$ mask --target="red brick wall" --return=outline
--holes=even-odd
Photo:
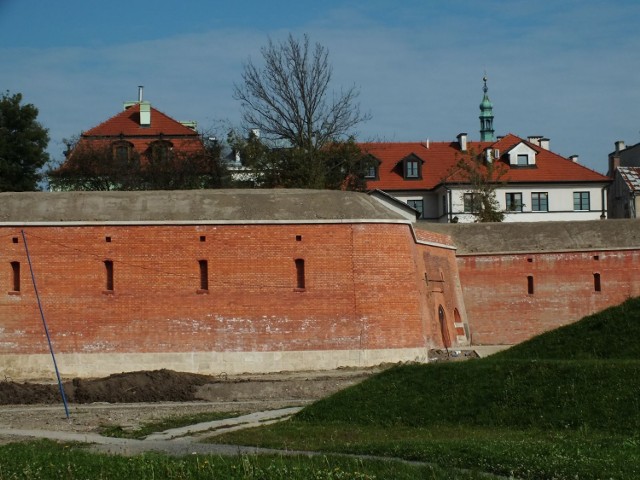
[[[454,251],[415,244],[409,226],[401,224],[347,224],[301,225],[89,226],[28,227],[24,230],[44,311],[57,353],[236,351],[276,351],[405,348],[424,347],[440,340],[433,313],[434,301],[428,301],[424,278],[424,251],[443,262],[440,267],[453,286],[456,275]],[[19,227],[4,227],[0,231],[0,354],[48,352]],[[11,261],[21,262],[21,292],[12,292]],[[305,291],[297,289],[295,258],[305,260]],[[208,261],[208,292],[200,291],[199,259]],[[105,259],[114,262],[114,291],[106,292]],[[461,299],[449,292],[442,301],[450,311]]]
[[[458,265],[473,343],[477,345],[490,344],[515,344],[538,334],[578,320],[585,316],[622,302],[629,297],[640,295],[640,251],[636,250],[582,252],[482,255],[466,255],[458,257]],[[594,273],[600,273],[601,292],[595,291]],[[528,276],[533,277],[533,293],[528,293]]]

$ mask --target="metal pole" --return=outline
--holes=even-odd
[[[69,419],[70,416],[66,397],[64,389],[60,376],[53,348],[50,336],[48,329],[39,295],[28,248],[26,236],[24,230],[21,230],[21,233],[29,266],[32,281],[41,317],[49,348],[52,358],[60,392],[62,398],[67,419]]]

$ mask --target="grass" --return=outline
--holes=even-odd
[[[61,445],[46,440],[31,443],[0,446],[0,480],[29,479],[90,479],[95,480],[128,479],[144,480],[148,479],[161,480],[235,479],[330,480],[362,480],[391,478],[399,480],[422,478],[437,480],[453,479],[464,480],[488,480],[492,478],[473,472],[452,471],[435,466],[409,464],[404,462],[370,459],[364,460],[326,455],[313,457],[303,456],[277,456],[273,455],[225,457],[200,455],[191,455],[183,457],[172,457],[153,453],[129,457],[110,456],[92,453],[77,445]]]
[[[99,432],[103,436],[119,438],[141,439],[153,433],[200,423],[236,417],[241,415],[245,412],[203,412],[201,413],[178,416],[173,416],[167,417],[155,422],[150,422],[142,424],[139,428],[131,429],[126,429],[118,425],[104,425],[100,427]]]
[[[290,421],[264,428],[226,434],[212,441],[239,444],[387,456],[479,470],[526,479],[640,479],[640,354],[638,338],[640,331],[640,299],[631,299],[623,304],[586,318],[580,322],[543,335],[486,359],[463,362],[395,367],[305,408]]]
[[[625,303],[485,359],[462,362],[397,366],[305,408],[290,420],[265,427],[234,432],[210,439],[214,442],[324,452],[321,456],[246,456],[230,458],[203,456],[175,458],[151,454],[128,458],[96,455],[74,446],[65,447],[47,442],[0,447],[0,480],[19,478],[244,478],[367,479],[372,478],[489,479],[496,475],[526,479],[640,479],[640,328],[640,299],[630,299]],[[155,431],[168,428],[165,424],[151,427]],[[360,458],[340,457],[346,454],[357,454]]]

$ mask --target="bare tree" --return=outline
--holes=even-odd
[[[505,213],[501,209],[496,197],[496,189],[506,182],[502,179],[508,171],[501,162],[486,162],[483,155],[478,155],[471,151],[460,158],[454,166],[450,169],[442,180],[443,184],[450,184],[465,185],[470,196],[470,202],[469,209],[476,222],[500,222],[504,220]]]
[[[301,41],[290,35],[284,42],[275,43],[270,39],[268,45],[261,49],[264,65],[260,68],[249,60],[242,75],[243,83],[235,85],[234,99],[241,101],[243,120],[247,128],[256,128],[269,140],[287,140],[292,147],[308,151],[320,150],[329,142],[348,137],[349,131],[358,124],[369,119],[368,115],[362,114],[356,100],[360,92],[353,86],[336,94],[329,91],[332,74],[332,68],[328,60],[328,50],[317,42],[312,49],[307,34]]]

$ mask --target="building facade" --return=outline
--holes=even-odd
[[[484,96],[480,106],[480,141],[470,141],[466,133],[459,134],[454,142],[436,142],[430,141],[394,143],[387,142],[361,144],[361,148],[371,161],[372,166],[367,175],[368,188],[381,190],[420,211],[420,219],[443,223],[475,222],[474,197],[478,192],[477,177],[485,176],[485,183],[494,186],[497,209],[505,213],[505,222],[522,222],[592,220],[606,217],[607,209],[606,189],[611,182],[609,178],[579,164],[577,156],[565,158],[551,151],[549,139],[539,136],[531,136],[526,139],[510,134],[496,139],[494,135],[492,104],[488,97],[485,77]],[[473,167],[474,172],[460,166],[465,164]]]

